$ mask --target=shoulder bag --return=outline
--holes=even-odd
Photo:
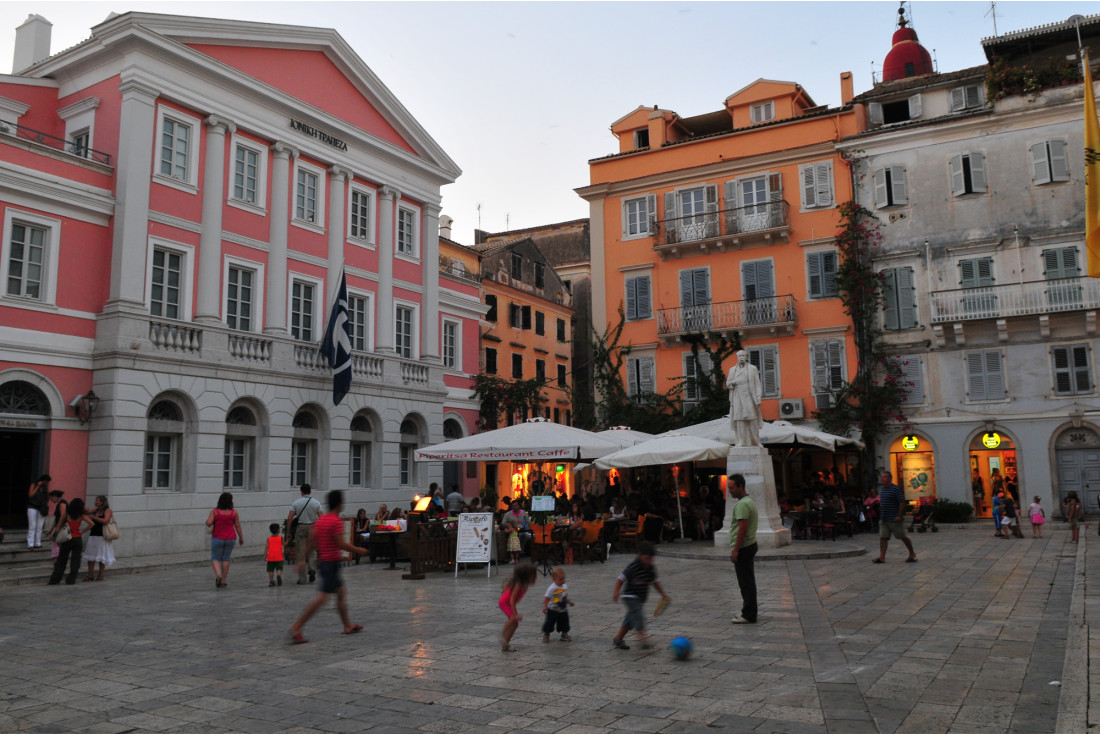
[[[107,541],[112,542],[118,539],[120,535],[118,527],[112,515],[112,519],[103,526],[103,538]]]
[[[59,546],[68,542],[72,539],[71,529],[65,517],[60,520],[61,525],[55,537],[55,541]]]

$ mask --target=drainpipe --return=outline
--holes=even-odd
[[[1015,241],[1015,246],[1017,259],[1018,283],[1022,285],[1022,270],[1021,247],[1018,235],[1018,226],[1014,224],[1013,229]]]

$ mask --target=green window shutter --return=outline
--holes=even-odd
[[[913,269],[909,267],[896,268],[896,288],[898,329],[904,329],[916,328],[917,322]]]
[[[884,329],[889,330],[896,330],[900,328],[899,321],[897,278],[897,268],[890,268],[882,270],[883,280],[883,297]]]

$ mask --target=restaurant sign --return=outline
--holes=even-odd
[[[539,462],[563,459],[573,459],[579,456],[578,447],[544,448],[493,448],[462,450],[446,450],[441,445],[438,449],[416,450],[417,461],[490,461]]]
[[[348,148],[346,142],[312,126],[297,120],[290,119],[290,128],[296,130],[321,141],[342,151],[347,151]]]

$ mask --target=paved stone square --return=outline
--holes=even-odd
[[[920,562],[906,565],[904,548],[893,541],[886,565],[871,564],[873,554],[844,558],[762,562],[757,565],[762,621],[753,627],[729,623],[740,603],[729,561],[662,557],[656,559],[661,580],[675,600],[668,612],[650,623],[655,649],[622,651],[610,647],[624,610],[609,600],[616,575],[631,558],[620,553],[606,563],[567,567],[574,641],[542,643],[539,612],[546,580],[540,578],[519,607],[525,617],[513,642],[519,652],[502,654],[496,641],[504,618],[496,606],[502,577],[475,570],[408,582],[379,562],[345,569],[352,618],[368,628],[360,635],[343,636],[334,609],[324,608],[306,628],[307,645],[289,646],[285,631],[315,591],[291,583],[269,589],[262,561],[244,558],[233,564],[228,588],[216,590],[209,567],[187,566],[68,586],[25,585],[0,587],[0,677],[0,732],[1055,732],[1059,718],[1065,672],[1067,630],[1073,633],[1074,571],[1086,555],[1068,541],[1068,532],[1048,526],[1045,539],[1001,540],[977,526],[913,536]],[[695,656],[688,662],[676,662],[666,646],[678,634],[694,640]],[[851,542],[876,550],[877,536],[862,533]],[[1079,706],[1087,699],[1087,669],[1081,668]],[[1078,654],[1084,662],[1087,635]]]

